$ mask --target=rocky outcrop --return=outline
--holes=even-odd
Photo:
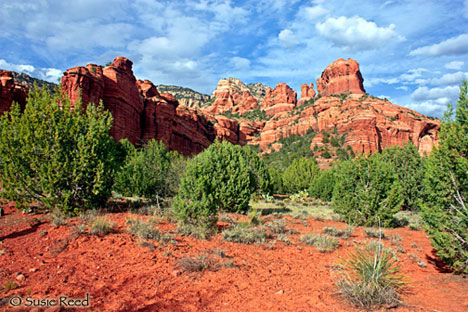
[[[82,97],[85,107],[89,103],[97,104],[101,101],[112,114],[114,119],[111,135],[117,140],[127,137],[132,143],[142,144],[151,139],[161,140],[172,150],[176,150],[185,155],[199,153],[209,146],[217,137],[235,144],[257,144],[264,152],[281,149],[280,139],[294,135],[304,135],[312,130],[318,134],[310,142],[311,150],[322,145],[322,131],[333,132],[345,137],[343,147],[351,147],[355,153],[372,153],[394,145],[402,145],[409,141],[416,145],[421,154],[430,153],[437,142],[440,121],[380,99],[363,94],[362,79],[357,61],[339,59],[326,68],[318,82],[317,89],[321,96],[316,96],[313,85],[302,84],[301,97],[297,102],[297,93],[284,83],[280,83],[273,89],[260,84],[245,85],[237,79],[222,79],[212,96],[202,108],[182,106],[180,100],[194,90],[175,87],[167,94],[168,88],[159,90],[151,81],[136,81],[132,71],[132,61],[118,56],[111,65],[105,67],[89,64],[84,67],[75,67],[66,71],[62,79],[62,88],[74,104]],[[16,83],[10,72],[0,71],[0,108],[2,112],[10,107],[14,99],[24,106],[27,90],[26,86]],[[228,111],[232,113],[231,118],[220,114]],[[338,93],[344,94],[340,97],[330,96]]]
[[[221,79],[218,84],[212,95],[214,101],[205,111],[209,113],[218,114],[226,112],[230,112],[234,114],[243,114],[254,109],[258,106],[257,100],[250,94],[250,89],[245,86],[240,80],[232,78]]]
[[[0,70],[0,115],[4,113],[5,111],[9,111],[13,102],[17,102],[23,110],[25,106],[28,91],[28,87],[23,84],[19,83],[15,81],[13,72],[2,70]]]
[[[104,79],[102,66],[93,64],[89,64],[84,67],[81,66],[72,68],[65,71],[62,77],[62,89],[68,96],[72,103],[76,103],[80,98],[84,107],[85,107],[90,103],[98,104],[103,99],[104,91]]]
[[[359,69],[359,65],[355,60],[351,59],[345,60],[341,58],[331,64],[323,71],[321,76],[317,81],[317,91],[322,96],[328,96],[334,94],[343,94],[347,93],[356,94],[366,94],[363,85],[363,79]]]
[[[351,97],[343,101],[335,97],[323,97],[315,101],[314,105],[307,106],[303,111],[298,114],[284,116],[267,122],[261,133],[260,148],[268,151],[268,146],[276,142],[282,137],[288,137],[292,135],[303,135],[311,129],[318,133],[311,142],[311,148],[323,145],[321,131],[331,132],[336,130],[340,136],[346,133],[345,146],[350,146],[355,153],[372,153],[394,145],[403,145],[409,141],[416,145],[420,153],[429,153],[438,139],[437,135],[440,128],[440,120],[432,119],[411,110],[395,105],[383,100],[366,96],[360,96],[355,98]]]
[[[157,88],[161,93],[170,93],[176,98],[180,105],[190,108],[200,109],[208,105],[211,97],[208,95],[197,92],[191,89],[177,86],[167,85],[158,85]]]
[[[297,106],[301,106],[306,102],[315,97],[316,93],[314,89],[314,87],[313,83],[310,83],[310,86],[305,83],[301,85],[301,97],[298,101]]]
[[[268,88],[263,102],[261,108],[266,111],[266,116],[272,116],[279,113],[292,111],[297,103],[297,93],[290,88],[287,84],[283,83],[278,83],[274,89]]]

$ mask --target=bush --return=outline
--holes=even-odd
[[[335,184],[335,179],[334,175],[333,170],[323,170],[317,178],[313,179],[309,189],[310,196],[326,201],[331,201]]]
[[[386,148],[382,153],[384,161],[389,161],[392,165],[398,177],[399,182],[402,186],[401,193],[403,201],[402,204],[402,209],[415,211],[418,210],[419,202],[423,195],[423,183],[422,183],[424,176],[424,160],[420,155],[415,145],[409,142],[402,147],[396,146]]]
[[[301,235],[300,240],[303,242],[308,245],[314,246],[316,247],[318,251],[323,252],[334,251],[339,245],[339,240],[336,238],[328,235],[316,234],[306,234],[302,236]]]
[[[255,229],[250,227],[249,224],[243,224],[241,223],[223,231],[222,236],[224,240],[232,242],[249,244],[258,243],[262,243],[266,241],[267,237],[265,230],[261,229]]]
[[[112,115],[101,106],[88,105],[85,111],[79,100],[73,107],[68,98],[58,91],[51,95],[48,89],[33,88],[29,93],[25,110],[21,114],[19,105],[14,103],[10,112],[5,113],[0,120],[0,178],[3,190],[1,196],[6,199],[15,201],[18,208],[24,208],[32,202],[38,202],[52,210],[56,208],[64,214],[77,214],[82,210],[99,207],[110,197],[116,163],[116,147],[113,139],[109,134],[112,122]]]
[[[257,190],[263,194],[272,194],[274,186],[270,173],[269,167],[265,163],[250,146],[243,147],[244,157],[246,160],[248,165],[252,171],[253,175],[255,179],[255,183]]]
[[[179,192],[174,201],[175,212],[178,218],[185,223],[203,224],[214,226],[217,220],[218,209],[222,209],[228,212],[247,212],[250,197],[256,188],[254,173],[245,158],[245,154],[241,147],[225,141],[221,143],[217,141],[189,162],[186,169],[185,176],[181,181]]]
[[[382,154],[376,153],[368,157],[361,156],[353,160],[344,161],[339,164],[335,172],[336,183],[333,195],[333,202],[334,210],[342,216],[346,223],[364,226],[369,226],[378,225],[379,218],[382,225],[386,227],[393,225],[393,215],[400,210],[403,200],[401,196],[401,185],[399,184],[398,175],[394,173],[393,165],[382,158]]]
[[[468,194],[468,87],[465,79],[460,89],[460,95],[457,105],[455,120],[452,119],[453,113],[450,107],[442,123],[439,146],[431,154],[427,162],[424,183],[426,193],[424,202],[421,207],[423,219],[427,226],[427,230],[438,256],[450,267],[457,272],[468,273],[468,209],[466,205],[466,199]]]
[[[126,151],[126,155],[124,163],[116,176],[114,187],[114,191],[125,196],[137,196],[149,198],[155,198],[159,196],[165,197],[175,195],[184,166],[184,159],[176,152],[168,151],[162,142],[154,140],[150,140],[144,147],[137,149],[126,140],[120,143]]]
[[[356,251],[349,256],[349,258],[343,261],[345,270],[343,276],[337,284],[342,295],[356,305],[369,309],[376,306],[400,304],[400,296],[404,286],[403,275],[398,275],[399,267],[391,252],[389,252],[380,245],[375,245],[374,247],[361,249],[356,248]]]
[[[283,185],[282,174],[277,170],[271,166],[270,165],[269,169],[272,185],[272,192],[275,194],[283,194],[284,192]]]
[[[308,158],[302,158],[298,159],[295,159],[289,167],[285,170],[283,177],[283,185],[286,192],[295,193],[309,188],[310,185],[314,178],[316,178],[320,172],[320,170],[315,160]]]
[[[107,218],[105,217],[96,217],[91,224],[90,229],[90,234],[100,234],[105,235],[110,233],[113,231],[114,223]]]

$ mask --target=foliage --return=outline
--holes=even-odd
[[[230,212],[247,212],[250,197],[256,188],[256,180],[253,170],[246,159],[244,150],[240,146],[232,144],[226,141],[220,142],[217,141],[203,152],[197,155],[186,167],[185,176],[181,181],[179,192],[174,201],[176,216],[182,221],[188,223],[197,223],[206,224],[214,226],[217,220],[218,208]]]
[[[419,204],[418,204],[423,194],[423,185],[422,183],[424,175],[424,159],[420,157],[419,153],[415,145],[409,142],[402,147],[395,146],[384,149],[382,153],[384,160],[390,162],[393,166],[395,171],[398,176],[398,180],[402,187],[401,192],[403,200],[402,208],[405,210],[410,210],[414,211],[418,209]]]
[[[184,159],[176,152],[168,151],[163,143],[152,139],[145,146],[138,149],[132,146],[128,140],[124,140],[121,144],[126,152],[125,160],[115,179],[114,190],[119,193],[125,196],[140,196],[148,198],[154,198],[158,195],[163,197],[167,196],[171,196],[176,193],[180,178],[184,169]]]
[[[262,243],[266,241],[267,235],[264,229],[256,229],[251,227],[246,223],[239,223],[232,227],[223,231],[222,234],[223,239],[227,241],[241,243],[249,244],[258,243]]]
[[[264,194],[272,194],[274,186],[270,173],[269,167],[265,163],[250,146],[244,146],[242,150],[244,154],[244,157],[248,165],[252,171],[255,180],[254,182],[258,191]]]
[[[269,166],[268,168],[270,175],[272,187],[272,192],[275,194],[283,194],[284,192],[283,185],[283,181],[282,174],[272,166]]]
[[[443,121],[440,136],[441,140],[438,147],[431,154],[426,164],[426,172],[424,180],[425,192],[425,199],[421,209],[423,218],[427,226],[427,230],[438,256],[457,272],[468,273],[468,209],[466,205],[466,198],[468,194],[468,87],[465,79],[460,89],[460,94],[456,109],[455,120],[453,120],[453,111],[450,106]]]
[[[5,113],[0,120],[0,179],[2,183],[2,197],[16,202],[17,207],[24,208],[32,202],[38,202],[50,209],[56,208],[65,214],[76,214],[80,211],[96,207],[102,204],[110,197],[114,174],[116,150],[114,141],[109,134],[113,118],[102,106],[88,105],[85,111],[79,100],[73,107],[68,98],[58,91],[52,95],[47,88],[39,89],[33,88],[29,93],[25,110],[21,114],[19,105],[14,103],[10,112]]]
[[[111,221],[106,217],[96,217],[93,221],[90,226],[90,233],[93,234],[101,234],[105,235],[110,233],[113,231],[114,223]]]
[[[328,170],[322,170],[317,178],[313,179],[309,189],[310,196],[326,201],[331,201],[335,184],[335,178],[334,173],[332,168]]]
[[[328,235],[335,236],[333,237],[338,237],[349,238],[352,234],[354,232],[354,228],[350,226],[349,226],[345,229],[338,229],[335,227],[328,226],[323,228],[323,232]]]
[[[308,189],[313,179],[317,177],[320,172],[320,170],[315,160],[306,158],[302,158],[298,159],[295,159],[289,167],[285,170],[283,177],[283,185],[286,192],[296,193],[302,190]]]
[[[371,248],[366,248],[362,249],[356,248],[355,252],[350,255],[349,258],[343,261],[345,271],[342,278],[337,284],[342,295],[356,305],[369,309],[375,306],[399,304],[401,293],[405,285],[402,275],[399,275],[399,267],[391,252],[383,248],[381,243]]]
[[[401,186],[398,179],[398,175],[394,173],[394,169],[391,163],[385,160],[381,154],[376,153],[368,157],[361,156],[352,161],[350,160],[341,162],[337,167],[335,176],[336,180],[333,196],[333,205],[336,212],[343,216],[344,220],[348,223],[367,226],[377,225],[379,217],[383,226],[389,226],[393,225],[393,215],[400,210],[403,200],[401,196]]]
[[[316,134],[311,128],[309,131],[302,135],[291,135],[287,137],[282,137],[278,142],[282,144],[282,148],[277,152],[272,152],[268,154],[263,155],[263,159],[268,165],[273,166],[280,172],[284,172],[287,167],[296,159],[303,158],[313,158],[314,154],[310,147],[312,140]]]
[[[320,234],[305,234],[300,237],[301,242],[303,242],[308,245],[315,246],[320,252],[324,252],[333,251],[338,248],[339,244],[339,240],[336,238],[332,236]]]

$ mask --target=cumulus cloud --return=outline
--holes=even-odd
[[[382,84],[395,84],[399,82],[399,79],[397,78],[367,78],[364,82],[366,86],[367,87],[371,87],[375,85]]]
[[[442,103],[446,104],[452,99],[457,99],[459,92],[459,86],[449,86],[441,88],[439,87],[433,88],[429,88],[425,86],[421,86],[423,87],[419,87],[412,93],[411,98],[416,101],[421,101],[434,100],[442,104]]]
[[[287,29],[284,29],[279,33],[278,38],[282,45],[288,48],[292,48],[298,44],[298,42],[297,38],[293,32],[291,30]]]
[[[447,63],[444,67],[448,69],[459,70],[463,67],[464,63],[463,61],[454,61]]]
[[[303,9],[305,16],[307,19],[312,21],[317,19],[317,18],[322,16],[328,13],[328,10],[319,5],[311,7],[307,7]]]
[[[415,56],[419,56],[417,55],[426,56],[454,55],[460,55],[468,53],[468,34],[463,34],[456,37],[451,38],[436,44],[421,47],[411,51],[408,55]]]
[[[428,70],[424,68],[414,68],[416,69],[411,69],[407,71],[407,73],[400,75],[400,77],[403,81],[408,82],[414,83],[414,82],[418,83],[417,78],[422,77],[422,75],[424,72],[428,72]]]
[[[4,69],[9,71],[13,71],[27,74],[35,78],[55,83],[59,80],[57,79],[61,77],[63,72],[61,70],[54,68],[35,68],[34,66],[25,64],[16,64],[10,63],[3,59],[0,59],[0,69]]]
[[[395,31],[395,25],[391,24],[387,27],[379,27],[376,23],[366,20],[358,16],[349,17],[342,16],[334,19],[332,16],[322,23],[316,24],[316,28],[321,35],[331,41],[337,46],[350,51],[359,51],[376,49],[386,44],[390,41],[395,40],[399,41],[405,39]]]
[[[237,70],[248,70],[250,67],[250,60],[246,59],[247,58],[237,57],[237,56],[230,59],[230,64]]]

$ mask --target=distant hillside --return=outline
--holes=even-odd
[[[189,88],[182,87],[178,86],[168,85],[157,85],[157,88],[160,93],[169,93],[173,95],[178,100],[181,105],[192,108],[200,108],[209,105],[210,96],[205,94],[200,93]]]
[[[26,74],[22,73],[12,72],[13,74],[14,79],[18,82],[26,85],[31,90],[34,85],[35,82],[37,86],[41,88],[46,85],[53,93],[57,84],[51,83],[40,79],[34,78]]]

